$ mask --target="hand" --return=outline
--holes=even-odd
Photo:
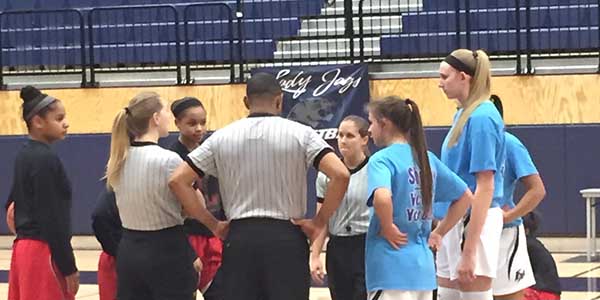
[[[311,255],[310,262],[310,268],[311,276],[314,281],[320,285],[324,285],[324,269],[319,255]]]
[[[193,266],[197,273],[200,273],[202,271],[203,265],[202,260],[201,262],[200,258],[196,258],[194,262],[193,261]]]
[[[314,242],[324,229],[324,227],[319,227],[313,219],[292,219],[291,222],[295,225],[300,226],[301,229],[304,233],[309,239],[311,244]]]
[[[510,206],[506,205],[502,207],[503,215],[503,223],[505,224],[509,223],[513,221],[513,217],[510,214],[511,210],[512,210]]]
[[[467,255],[463,253],[461,256],[459,263],[457,267],[458,279],[460,283],[465,284],[470,283],[476,279],[474,272],[475,266],[475,255]]]
[[[441,246],[442,240],[442,236],[434,230],[434,231],[431,232],[430,235],[428,242],[429,246],[432,250],[433,251],[438,251]]]
[[[8,228],[13,234],[16,234],[16,230],[14,220],[14,202],[11,202],[6,212],[6,220]]]
[[[225,240],[228,234],[229,228],[229,221],[219,221],[213,231],[213,233],[214,235],[222,240]]]
[[[382,236],[390,243],[393,248],[398,249],[402,246],[408,243],[408,238],[406,234],[401,232],[394,223],[390,224],[382,227],[380,234]]]
[[[79,273],[78,271],[74,273],[65,277],[67,292],[73,296],[77,294],[79,287]]]

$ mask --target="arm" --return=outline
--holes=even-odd
[[[509,223],[516,219],[525,215],[530,212],[538,206],[545,196],[546,192],[543,182],[539,174],[533,174],[525,177],[521,177],[520,180],[526,188],[526,192],[520,200],[515,207],[509,210],[504,212],[504,224]]]
[[[401,232],[393,222],[393,208],[392,195],[391,191],[385,188],[379,188],[375,190],[373,198],[373,206],[375,211],[375,215],[379,218],[381,226],[381,230],[380,234],[396,249],[408,242],[407,235]]]
[[[48,243],[53,259],[62,275],[67,276],[77,273],[77,269],[71,243],[70,210],[70,206],[65,194],[60,192],[58,189],[68,183],[62,182],[61,178],[67,178],[64,174],[58,158],[52,157],[45,160],[32,175],[32,189],[36,191],[34,202],[36,214],[35,218],[40,221],[41,237]]]
[[[191,217],[196,219],[205,225],[218,236],[223,237],[219,234],[217,234],[219,221],[206,209],[204,202],[204,198],[202,194],[196,192],[192,185],[198,177],[196,171],[192,169],[188,163],[184,162],[174,171],[169,180],[168,184],[170,189],[174,193],[181,204],[185,213]]]
[[[8,203],[7,201],[6,217],[6,221],[8,228],[11,233],[16,235],[16,228],[14,216],[14,202],[10,199]]]
[[[5,204],[6,214],[6,222],[9,230],[12,234],[16,234],[16,227],[14,217],[14,200],[12,189],[7,200]]]
[[[452,203],[448,210],[447,214],[438,224],[434,231],[434,233],[438,234],[442,237],[446,235],[460,220],[465,214],[470,205],[472,205],[473,199],[473,195],[469,189],[467,189],[460,198],[456,201]]]
[[[329,150],[319,159],[314,163],[315,167],[329,178],[322,205],[316,215],[310,220],[305,219],[295,220],[291,222],[301,227],[301,228],[312,244],[325,230],[329,219],[333,214],[340,204],[347,189],[350,175],[348,170],[338,157]]]
[[[97,217],[93,218],[92,227],[97,240],[99,241],[102,247],[103,251],[114,257],[117,257],[117,252],[119,241],[116,237],[115,230],[116,230],[115,225],[104,217]],[[118,230],[120,231],[120,227]]]
[[[487,213],[492,201],[494,190],[494,171],[483,171],[476,174],[476,188],[473,201],[470,220],[467,229],[467,233],[463,251],[463,256],[475,257],[476,249],[487,215]]]
[[[375,191],[374,195],[373,204],[375,215],[379,218],[382,228],[385,228],[393,225],[393,209],[392,196],[390,191],[384,188],[380,188]]]
[[[328,231],[327,224],[324,230],[319,234],[311,246],[310,262],[310,266],[311,276],[316,283],[322,284],[324,283],[323,278],[324,280],[324,272],[323,267],[320,256]],[[317,203],[317,213],[321,207],[321,203]]]
[[[98,203],[92,215],[92,226],[95,236],[102,246],[103,251],[114,257],[117,257],[117,251],[120,240],[122,229],[120,218],[116,204],[116,200],[114,192],[108,190],[104,190],[97,201]]]
[[[323,279],[319,276],[315,276],[314,272],[319,273],[322,269],[322,265],[320,259],[320,255],[325,239],[328,234],[328,225],[326,225],[324,230],[317,237],[313,243],[311,247],[311,273],[316,281]],[[316,214],[320,211],[324,198],[327,189],[328,181],[327,177],[322,173],[318,171],[317,177],[315,183],[315,190],[317,199],[316,208]]]
[[[323,202],[318,212],[314,218],[315,224],[319,227],[324,228],[327,224],[328,220],[339,206],[346,192],[350,176],[349,172],[343,163],[332,151],[323,156],[318,165],[318,169],[326,175],[329,179]]]

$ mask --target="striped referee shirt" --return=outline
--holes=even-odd
[[[339,207],[332,216],[329,221],[329,234],[337,236],[349,236],[361,234],[365,234],[368,228],[370,219],[370,209],[367,205],[368,180],[367,175],[367,167],[368,157],[360,165],[353,169],[349,170],[351,175],[347,190]],[[316,180],[316,187],[317,201],[322,202],[323,200],[329,179],[320,171]]]
[[[167,228],[183,224],[182,206],[168,187],[168,181],[169,177],[182,161],[178,154],[163,148],[154,143],[146,142],[133,142],[129,150],[120,178],[114,189],[118,208],[123,227],[130,230],[153,231]]]
[[[331,147],[311,128],[302,124],[269,114],[252,114],[247,118],[237,121],[217,131],[199,147],[188,155],[187,162],[201,176],[207,174],[218,178],[224,210],[228,220],[256,217],[286,220],[293,218],[301,218],[305,216],[307,200],[306,179],[308,168],[312,165],[318,166],[320,159],[327,153],[332,151]]]

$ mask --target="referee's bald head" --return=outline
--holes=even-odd
[[[282,91],[281,87],[274,75],[267,73],[262,72],[254,74],[248,81],[247,84],[247,89],[246,94],[249,100],[251,101],[263,99],[266,100],[272,100],[276,97],[281,95]]]

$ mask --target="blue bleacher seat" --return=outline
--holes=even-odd
[[[448,32],[440,33],[401,34],[393,35],[384,35],[381,40],[381,51],[383,56],[388,57],[394,56],[409,57],[441,56],[445,55],[458,47],[456,43],[456,33]],[[565,52],[586,50],[595,52],[600,46],[598,38],[598,26],[574,31],[567,28],[551,28],[535,29],[531,31],[531,47],[534,52],[553,51]],[[516,30],[495,32],[489,31],[471,32],[471,48],[482,48],[491,53],[508,53],[516,50]],[[521,30],[521,47],[524,48],[526,44],[525,30]],[[460,38],[466,38],[464,34]]]
[[[534,7],[531,10],[530,27],[535,28],[564,27],[577,27],[598,26],[598,22],[597,5],[589,7],[585,6],[579,6],[562,8]],[[419,12],[404,14],[402,17],[402,33],[433,32],[445,32],[456,31],[456,11],[437,11],[431,12]],[[476,11],[472,11],[469,16],[469,28],[476,31],[481,30],[512,29],[516,29],[516,10],[513,8],[504,10],[488,9],[483,9]],[[525,10],[521,8],[520,19],[520,23],[522,27],[526,25],[526,17]],[[466,13],[462,12],[459,16],[461,21],[461,25],[464,28]]]
[[[427,11],[450,10],[456,10],[457,6],[457,1],[460,3],[460,8],[465,9],[465,0],[448,0],[443,1],[435,0],[422,0],[423,10]],[[515,7],[515,0],[469,0],[469,8],[472,9],[499,8],[506,8]],[[598,0],[530,0],[530,5],[535,6],[579,5],[598,4]],[[519,1],[521,6],[525,5],[524,1]]]

